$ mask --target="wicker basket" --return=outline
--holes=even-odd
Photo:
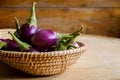
[[[12,67],[21,71],[25,73],[31,74],[34,75],[41,75],[45,76],[47,75],[51,75],[63,72],[64,71],[67,69],[78,60],[80,56],[85,50],[85,46],[84,44],[80,44],[81,46],[80,48],[76,49],[67,50],[63,51],[59,51],[45,52],[22,52],[8,51],[4,51],[0,50],[0,60],[5,63]],[[14,32],[14,29],[1,29],[0,32],[0,38],[11,38],[9,34],[8,35],[8,31],[13,32]]]

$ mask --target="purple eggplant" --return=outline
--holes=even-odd
[[[5,42],[5,43],[11,39],[0,39],[0,41]]]
[[[24,42],[19,40],[13,33],[9,32],[9,33],[12,37],[14,41],[18,44],[21,51],[26,52],[38,52],[40,51],[34,48],[30,45]]]
[[[0,40],[2,44],[2,46],[4,42],[4,46],[1,47],[2,50],[13,51],[20,51],[19,45],[14,41],[9,39],[0,39]]]
[[[50,48],[56,44],[58,40],[57,36],[54,31],[50,30],[41,30],[39,31],[33,35],[32,39],[31,37],[31,42],[33,46],[34,46],[40,50],[44,51],[45,50]]]
[[[74,48],[80,48],[80,45],[75,41],[74,41],[71,43]]]
[[[63,50],[72,49],[80,46],[76,44],[78,43],[75,43],[74,40],[75,40],[78,35],[79,37],[81,30],[82,32],[82,26],[80,29],[70,34],[64,34],[56,33],[56,35],[57,35],[59,40],[55,46],[55,50],[59,50],[59,51]]]
[[[31,9],[31,13],[29,18],[27,20],[25,24],[23,24],[19,31],[18,36],[18,38],[22,41],[29,43],[30,43],[30,40],[33,34],[34,34],[38,31],[37,26],[37,21],[35,11],[35,4],[37,3],[34,2]]]

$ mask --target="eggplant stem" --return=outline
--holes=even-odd
[[[81,25],[80,29],[70,34],[71,35],[79,34],[82,30],[83,29],[83,25]]]
[[[31,9],[31,12],[29,18],[28,17],[27,22],[30,26],[33,25],[37,26],[37,21],[36,17],[35,8],[36,2],[33,2]]]
[[[9,32],[8,32],[12,37],[14,41],[18,44],[21,50],[22,51],[30,49],[28,48],[31,47],[30,45],[26,43],[19,40],[13,33]]]
[[[0,49],[4,47],[6,44],[5,42],[0,41]]]
[[[18,19],[15,17],[14,16],[16,27],[16,28],[17,33],[20,29],[20,27]]]
[[[62,36],[60,40],[56,45],[56,49],[59,50],[63,50],[68,49],[72,47],[74,48],[76,47],[71,45],[71,44],[76,38],[80,33],[82,31],[82,27],[83,27],[81,24],[81,28],[78,30],[70,34],[65,35],[59,34],[57,35],[60,36],[61,35]],[[59,37],[58,36],[58,38],[59,38]]]

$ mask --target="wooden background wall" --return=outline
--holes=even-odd
[[[30,9],[32,2],[36,1],[37,3],[37,8],[36,8],[38,23],[38,27],[43,29],[51,29],[56,31],[65,32],[71,32],[78,29],[81,24],[84,25],[84,31],[82,32],[89,34],[94,34],[107,36],[120,37],[120,0],[0,0],[0,29],[5,28],[15,28],[14,19],[15,15],[19,20],[22,25],[27,18],[30,12]]]

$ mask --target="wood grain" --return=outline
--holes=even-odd
[[[20,7],[29,7],[30,5],[30,3],[35,2],[37,2],[38,5],[36,6],[41,7],[120,7],[120,0],[17,0],[13,1],[5,0],[0,0],[0,7],[17,7],[15,6]]]
[[[65,32],[71,32],[76,30],[81,26],[79,25],[84,25],[84,31],[82,32],[89,34],[96,34],[108,36],[120,37],[120,22],[120,9],[118,8],[84,8],[37,8],[36,13],[37,11],[38,26],[39,28],[43,29],[51,29],[56,31]],[[28,17],[29,13],[30,13],[30,9],[28,8],[0,8],[0,28],[15,28],[14,19],[15,15],[20,20],[20,24],[22,25]]]
[[[120,7],[119,4],[120,6],[120,1],[118,0],[56,0],[58,1],[54,0],[42,0],[44,4],[45,3],[49,3],[49,5],[47,6],[58,7]],[[51,5],[50,6],[50,4],[51,4]],[[53,5],[54,6],[52,6],[52,5]]]
[[[107,36],[120,37],[120,15],[120,0],[80,0],[40,0],[17,0],[13,1],[5,0],[0,0],[0,28],[15,28],[14,19],[15,15],[20,21],[21,25],[23,24],[28,17],[30,12],[30,8],[33,1],[37,2],[37,11],[38,27],[43,29],[44,28],[51,29],[56,31],[65,32],[70,32],[74,31],[79,28],[79,27],[82,23],[84,25],[84,29],[83,32],[89,34],[94,34]]]

